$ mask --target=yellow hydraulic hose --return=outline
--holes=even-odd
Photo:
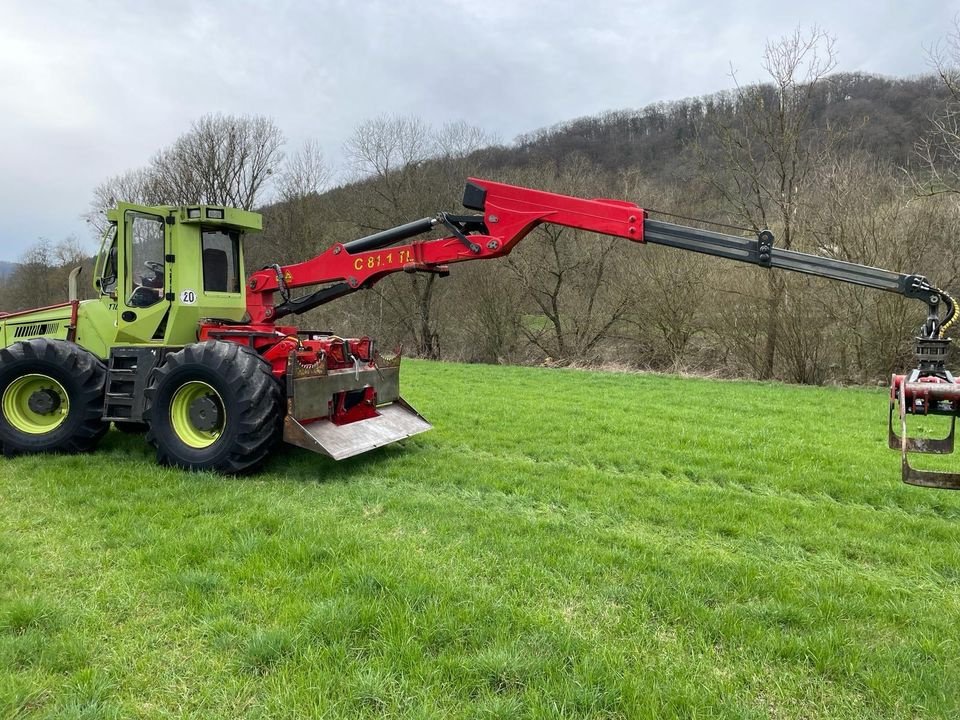
[[[945,323],[941,327],[939,333],[939,338],[944,338],[947,331],[955,324],[957,317],[955,301],[953,299],[950,295],[943,291],[937,291],[950,302],[951,311]]]

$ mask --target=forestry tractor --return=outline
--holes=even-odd
[[[121,203],[107,214],[109,222],[95,270],[96,299],[77,301],[77,270],[72,274],[70,302],[0,316],[0,443],[5,454],[91,450],[112,423],[125,430],[144,430],[161,463],[192,469],[236,473],[253,469],[280,439],[340,460],[421,433],[432,426],[400,397],[399,356],[381,356],[373,340],[302,330],[289,323],[289,318],[365,288],[398,271],[447,275],[449,264],[505,256],[539,224],[547,223],[749,263],[766,269],[795,271],[895,293],[924,302],[928,311],[916,341],[917,367],[905,375],[893,376],[887,444],[901,451],[903,481],[928,487],[960,488],[960,474],[917,470],[908,464],[908,452],[948,453],[953,450],[955,418],[960,410],[960,386],[945,366],[949,342],[945,335],[955,317],[954,301],[924,278],[776,247],[769,230],[748,238],[654,220],[638,205],[620,200],[579,198],[470,178],[462,201],[469,214],[442,213],[331,247],[309,261],[286,266],[272,265],[245,276],[243,237],[262,228],[260,214],[210,205],[152,207]],[[908,438],[905,419],[912,414],[950,416],[951,430],[944,439]],[[445,236],[396,244],[438,230]],[[291,291],[309,286],[314,291],[294,298]],[[894,431],[894,410],[899,408],[900,435]]]

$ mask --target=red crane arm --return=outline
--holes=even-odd
[[[332,283],[344,283],[344,293],[372,285],[387,275],[399,271],[445,272],[448,264],[478,259],[488,259],[506,255],[539,224],[544,222],[623,238],[642,243],[645,211],[634,203],[607,199],[585,199],[470,178],[463,201],[466,206],[484,212],[472,220],[481,230],[467,236],[451,224],[454,235],[395,246],[387,236],[384,246],[369,250],[355,250],[364,242],[338,243],[312,259],[283,267],[270,267],[253,274],[248,281],[248,307],[253,323],[271,322],[274,317],[273,294],[278,291]],[[443,222],[446,217],[442,215],[432,223]],[[422,221],[421,228],[430,228],[426,221]]]
[[[346,243],[339,243],[309,261],[284,267],[273,266],[255,273],[248,282],[247,307],[253,324],[270,324],[287,314],[300,313],[358,289],[370,287],[386,275],[400,271],[446,273],[450,263],[504,256],[540,222],[585,230],[642,243],[649,242],[751,264],[809,274],[886,291],[925,301],[929,313],[922,336],[936,339],[953,323],[956,313],[952,299],[919,275],[909,275],[823,256],[775,248],[773,234],[765,229],[752,239],[647,219],[646,211],[634,203],[608,199],[584,199],[472,178],[466,185],[463,204],[481,215],[455,216],[444,213]],[[393,243],[425,233],[442,223],[453,232],[446,237],[400,245]],[[290,299],[288,289],[324,284],[324,288],[304,298]],[[284,302],[275,307],[274,294],[279,291]]]

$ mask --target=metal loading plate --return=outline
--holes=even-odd
[[[309,450],[327,455],[336,460],[342,460],[432,429],[432,425],[403,400],[397,401],[377,408],[379,416],[342,425],[337,425],[326,419],[301,424],[297,419],[289,415],[285,418],[283,437],[284,441]]]

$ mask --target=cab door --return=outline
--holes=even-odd
[[[118,343],[143,343],[162,342],[171,304],[170,297],[172,277],[166,260],[170,253],[170,227],[163,216],[157,213],[158,209],[120,204],[118,223],[123,240],[119,245],[120,278],[117,286],[118,313],[116,339]]]

